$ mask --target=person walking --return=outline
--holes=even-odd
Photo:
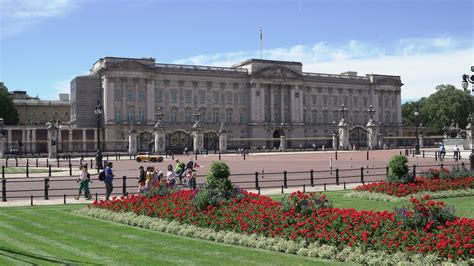
[[[80,176],[77,182],[79,182],[80,183],[79,192],[78,196],[76,196],[76,200],[78,200],[79,199],[82,192],[84,191],[86,199],[90,200],[91,198],[91,196],[89,188],[89,182],[93,182],[90,179],[90,175],[87,170],[87,166],[83,165],[81,166],[80,167]]]
[[[113,181],[114,175],[112,170],[113,166],[113,163],[108,161],[107,166],[104,171],[105,175],[104,184],[105,182],[106,190],[106,200],[110,200],[110,196],[113,190]]]
[[[182,179],[184,172],[186,166],[184,162],[182,162],[178,159],[176,159],[176,166],[174,171],[176,175],[177,175],[179,179],[179,183],[181,184],[182,183]]]
[[[139,169],[139,175],[138,180],[139,178],[138,185],[138,192],[141,193],[142,193],[145,187],[146,175],[145,171],[143,166],[140,166]]]
[[[169,163],[167,170],[168,170],[167,173],[166,180],[167,178],[167,183],[170,187],[174,187],[176,183],[176,174],[174,170],[173,172],[173,166],[170,164]]]

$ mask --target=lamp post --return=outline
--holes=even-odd
[[[160,128],[163,127],[162,122],[162,118],[164,114],[161,112],[161,108],[159,106],[156,110],[155,116],[156,124],[155,126],[158,128],[159,126]]]
[[[195,123],[194,127],[199,128],[201,127],[200,122],[200,117],[203,115],[200,113],[200,109],[198,107],[193,114],[193,115],[195,118]]]
[[[416,137],[415,150],[415,154],[420,154],[419,139],[419,121],[419,113],[417,108],[414,113],[415,117],[416,129]]]
[[[100,101],[98,101],[97,105],[95,108],[94,112],[97,118],[97,136],[98,134],[97,141],[97,152],[95,160],[96,160],[96,165],[97,169],[102,169],[103,167],[102,162],[102,158],[100,142],[100,120],[103,110],[102,111],[102,106],[100,103]]]
[[[342,104],[338,111],[342,114],[342,117],[343,121],[345,117],[345,113],[349,110],[347,110],[344,104]]]
[[[473,126],[471,116],[468,117],[470,123],[471,123],[470,127],[471,133],[471,153],[469,157],[470,161],[470,170],[473,171],[474,171],[474,150],[473,135],[474,129],[473,131],[474,124]],[[468,88],[469,83],[473,84],[473,91],[474,89],[474,75],[469,76],[465,74],[463,74],[462,77],[462,88],[466,91]],[[471,66],[471,72],[474,72],[474,66]]]
[[[4,157],[3,156],[4,150],[5,147],[4,146],[4,119],[2,118],[0,118],[0,124],[1,128],[0,135],[0,158]]]
[[[333,128],[333,134],[336,134],[336,121],[334,121],[332,122]]]
[[[368,110],[366,111],[368,112],[370,116],[370,120],[373,120],[373,116],[375,112],[374,107],[373,109],[373,105],[370,105]]]

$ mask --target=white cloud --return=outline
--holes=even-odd
[[[54,92],[49,95],[47,99],[54,99],[58,100],[59,98],[59,94],[64,93],[70,94],[70,84],[71,80],[78,76],[88,75],[90,71],[84,70],[79,73],[74,75],[71,75],[67,78],[58,80],[54,82],[51,86],[52,87]]]
[[[310,46],[304,45],[298,45],[287,48],[276,48],[263,51],[263,57],[267,59],[289,61],[298,61],[303,63],[303,71],[307,72],[330,73],[339,73],[351,70],[356,71],[361,75],[373,73],[392,75],[400,75],[403,83],[405,84],[402,88],[402,100],[415,99],[427,96],[434,92],[436,86],[442,84],[452,84],[459,88],[462,74],[468,72],[474,61],[474,50],[472,45],[464,40],[459,40],[448,37],[438,37],[436,38],[412,38],[402,39],[383,47],[370,43],[352,40],[345,44],[337,46],[332,46],[324,42],[320,42]],[[259,51],[241,51],[239,52],[222,53],[211,55],[199,55],[177,60],[173,63],[223,66],[228,66],[252,58],[259,58]]]
[[[0,15],[1,19],[0,28],[0,38],[2,39],[8,36],[20,33],[48,18],[59,17],[63,16],[76,7],[76,3],[71,0],[1,0],[0,9]]]

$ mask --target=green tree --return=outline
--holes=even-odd
[[[19,116],[17,111],[14,107],[13,101],[11,96],[9,95],[8,90],[8,89],[3,82],[0,82],[0,117],[4,119],[4,123],[7,125],[14,125],[18,124],[19,120]]]
[[[436,92],[432,94],[427,98],[421,98],[420,100],[407,102],[402,105],[402,121],[405,126],[414,126],[416,123],[416,119],[414,115],[415,110],[418,109],[419,115],[419,122],[425,126],[433,129],[435,133],[441,133],[444,126],[450,125],[452,120],[459,124],[459,127],[464,128],[467,124],[467,116],[474,111],[474,99],[468,94],[470,93],[459,89],[452,85],[447,84],[445,85],[440,85],[436,87]]]

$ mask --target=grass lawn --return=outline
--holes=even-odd
[[[328,199],[332,201],[334,207],[341,208],[353,208],[359,210],[387,210],[392,211],[395,206],[406,206],[410,204],[408,200],[400,202],[390,202],[380,201],[365,199],[344,197],[344,194],[351,192],[351,190],[343,190],[341,191],[332,191],[324,192]],[[469,197],[446,198],[438,199],[434,199],[434,201],[442,201],[446,203],[455,207],[457,216],[472,218],[474,218],[474,196],[467,196]],[[284,195],[272,195],[271,197],[276,200],[280,200]]]
[[[61,264],[156,265],[174,264],[185,265],[326,265],[343,264],[336,262],[250,248],[229,245],[183,237],[153,231],[80,216],[73,214],[72,210],[85,207],[82,205],[63,205],[61,206],[8,207],[0,208],[0,265],[15,265],[19,264],[40,265]]]
[[[6,167],[5,170],[5,174],[26,174],[26,167]],[[48,168],[43,168],[29,167],[29,173],[48,173]],[[59,172],[64,171],[66,170],[55,169],[51,169],[51,172]]]

